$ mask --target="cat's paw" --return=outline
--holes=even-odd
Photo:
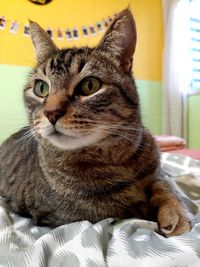
[[[169,237],[180,235],[187,232],[191,231],[192,228],[194,224],[193,216],[177,201],[178,202],[167,203],[163,204],[159,207],[158,214],[158,223],[160,230],[164,236]]]

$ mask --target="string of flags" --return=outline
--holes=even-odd
[[[72,28],[67,28],[63,29],[59,27],[56,29],[51,28],[53,27],[47,27],[46,31],[52,39],[65,40],[63,39],[71,40],[78,39],[81,37],[79,36],[88,37],[93,36],[106,30],[106,29],[112,21],[116,14],[112,15],[114,16],[108,16],[108,17],[101,20],[92,25],[86,26],[86,25],[81,28],[74,27]],[[0,30],[5,30],[7,24],[8,24],[9,32],[13,34],[17,34],[19,32],[19,28],[22,27],[24,36],[29,37],[30,35],[30,29],[28,23],[25,25],[23,25],[16,20],[9,20],[4,17],[6,16],[0,16]]]

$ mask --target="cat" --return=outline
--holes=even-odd
[[[191,230],[193,223],[193,218],[183,201],[182,196],[173,183],[162,172],[159,161],[159,151],[151,134],[143,125],[141,120],[139,100],[134,79],[132,75],[132,59],[135,51],[137,35],[135,22],[130,9],[125,9],[116,15],[99,44],[94,48],[87,47],[63,49],[58,49],[45,31],[35,22],[30,21],[30,32],[37,59],[37,65],[30,75],[27,86],[24,90],[24,99],[29,121],[29,125],[13,135],[4,142],[0,149],[0,194],[3,198],[7,208],[21,215],[31,217],[36,224],[54,227],[67,223],[83,220],[88,220],[93,223],[109,217],[120,219],[131,218],[139,218],[157,221],[162,234],[167,237],[181,234]]]

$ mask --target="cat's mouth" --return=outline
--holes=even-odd
[[[60,132],[56,130],[55,130],[46,136],[46,137],[50,142],[51,143],[55,146],[63,150],[64,148],[64,150],[68,149],[72,149],[73,146],[74,148],[74,143],[75,145],[77,141],[77,137],[73,136],[63,133]]]
[[[70,135],[62,133],[55,129],[55,130],[46,137],[51,138],[64,139],[65,138],[67,140],[72,139],[76,139],[77,137]]]
[[[66,132],[66,129],[59,129],[51,128],[51,129],[48,133],[46,132],[45,136],[43,135],[45,139],[46,139],[53,145],[58,148],[62,150],[70,150],[92,145],[98,142],[104,138],[105,136],[101,134],[98,129],[94,129],[93,131],[87,132],[89,133],[83,135],[78,133],[76,134],[73,132]]]

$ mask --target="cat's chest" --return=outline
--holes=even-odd
[[[82,220],[88,220],[92,222],[100,221],[105,218],[111,217],[118,218],[123,218],[133,216],[137,216],[136,210],[137,203],[147,203],[147,198],[145,194],[145,190],[140,187],[138,183],[132,183],[129,181],[125,181],[119,180],[111,182],[107,182],[103,179],[98,181],[93,181],[83,182],[80,177],[79,183],[74,181],[68,184],[65,188],[61,188],[60,184],[56,184],[60,187],[58,193],[60,196],[56,205],[60,208],[56,210],[56,217],[58,216],[60,221],[66,222],[70,222]],[[55,197],[54,202],[55,204]]]
[[[70,167],[63,170],[56,170],[52,173],[47,176],[48,181],[50,186],[60,197],[64,197],[68,203],[72,202],[72,204],[80,202],[79,205],[87,206],[88,205],[103,205],[106,203],[112,205],[112,201],[119,204],[122,202],[141,200],[145,200],[145,183],[142,184],[139,180],[136,179],[136,172],[131,166],[127,167],[123,167],[109,166],[109,168],[96,167],[92,167],[84,169]]]
[[[63,168],[54,168],[54,170],[44,170],[44,174],[50,185],[58,194],[69,193],[79,194],[79,196],[85,197],[85,195],[91,196],[94,195],[101,198],[102,194],[106,195],[113,192],[117,193],[121,190],[135,184],[138,181],[135,179],[137,172],[132,166],[113,166],[111,165],[106,167],[102,165],[94,166],[71,166]]]
[[[145,192],[146,185],[135,179],[136,174],[136,170],[130,166],[91,166],[85,167],[81,166],[81,168],[72,166],[61,168],[56,168],[52,166],[52,168],[48,168],[44,176],[45,179],[49,186],[49,190],[43,197],[47,199],[50,203],[54,203],[51,210],[51,217],[53,213],[56,220],[62,223],[83,220],[88,220],[94,222],[108,217],[123,218],[130,216],[130,212],[135,212],[137,208],[131,208],[138,205],[136,203],[147,203],[147,198]],[[50,190],[54,194],[49,194]],[[53,207],[57,207],[55,211]]]

